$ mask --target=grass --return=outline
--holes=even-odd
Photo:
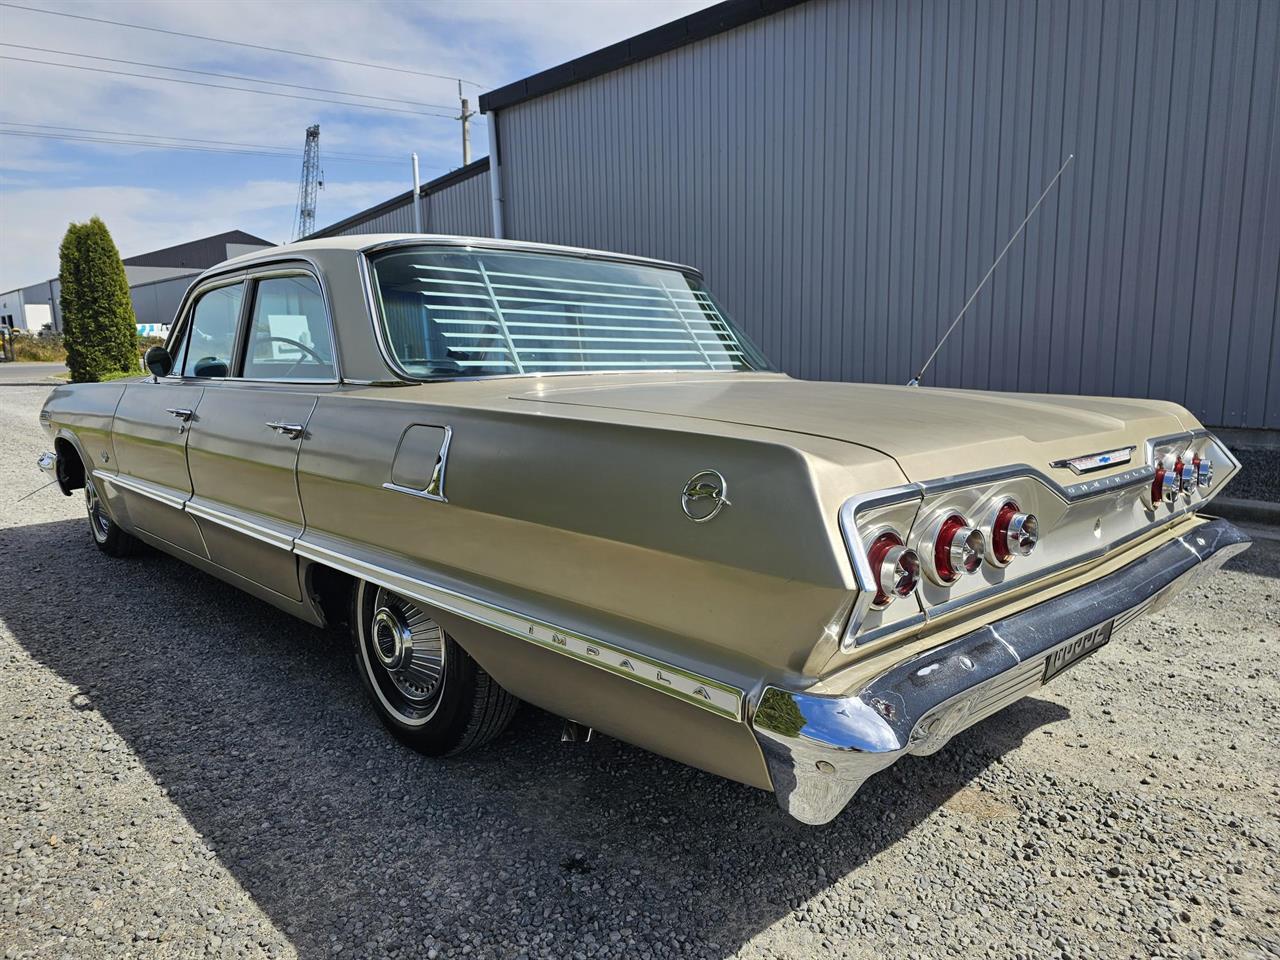
[[[66,362],[66,351],[61,337],[34,337],[27,335],[16,335],[13,341],[14,357],[15,361],[39,362]]]

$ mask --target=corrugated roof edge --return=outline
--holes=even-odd
[[[372,219],[387,211],[408,203],[411,198],[411,191],[406,191],[396,196],[307,235],[299,240],[321,239],[332,236],[341,231],[359,225]],[[428,196],[448,187],[477,175],[489,172],[489,157],[485,156],[420,186],[419,196]]]
[[[698,41],[720,34],[803,3],[808,0],[727,0],[664,25],[481,95],[479,102],[481,112],[486,113],[507,108]]]

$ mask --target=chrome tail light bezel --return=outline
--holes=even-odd
[[[985,559],[987,550],[985,533],[969,521],[961,511],[949,508],[939,511],[929,524],[916,549],[922,560],[926,577],[938,587],[951,587],[965,576],[977,573]]]
[[[918,586],[921,573],[921,562],[917,551],[908,546],[895,529],[885,529],[872,536],[866,546],[868,560],[873,574],[876,592],[870,604],[872,610],[884,610],[895,600],[911,596]]]
[[[1035,514],[1024,511],[1015,499],[1001,496],[987,512],[983,527],[991,532],[987,535],[986,561],[996,567],[1005,568],[1017,558],[1030,556],[1040,540],[1039,519]]]

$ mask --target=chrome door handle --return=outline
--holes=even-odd
[[[281,422],[279,421],[270,421],[265,424],[271,429],[282,435],[295,440],[302,438],[306,427],[302,424]]]
[[[184,422],[189,422],[193,417],[195,411],[185,408],[167,408],[166,412]]]

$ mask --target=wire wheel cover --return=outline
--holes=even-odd
[[[104,542],[110,533],[109,520],[103,509],[99,495],[91,479],[86,478],[85,495],[87,511],[96,539]]]
[[[441,627],[421,608],[411,601],[383,588],[378,588],[374,599],[372,615],[366,630],[367,659],[372,669],[390,684],[409,710],[415,712],[430,705],[440,692],[444,667],[444,636]]]

